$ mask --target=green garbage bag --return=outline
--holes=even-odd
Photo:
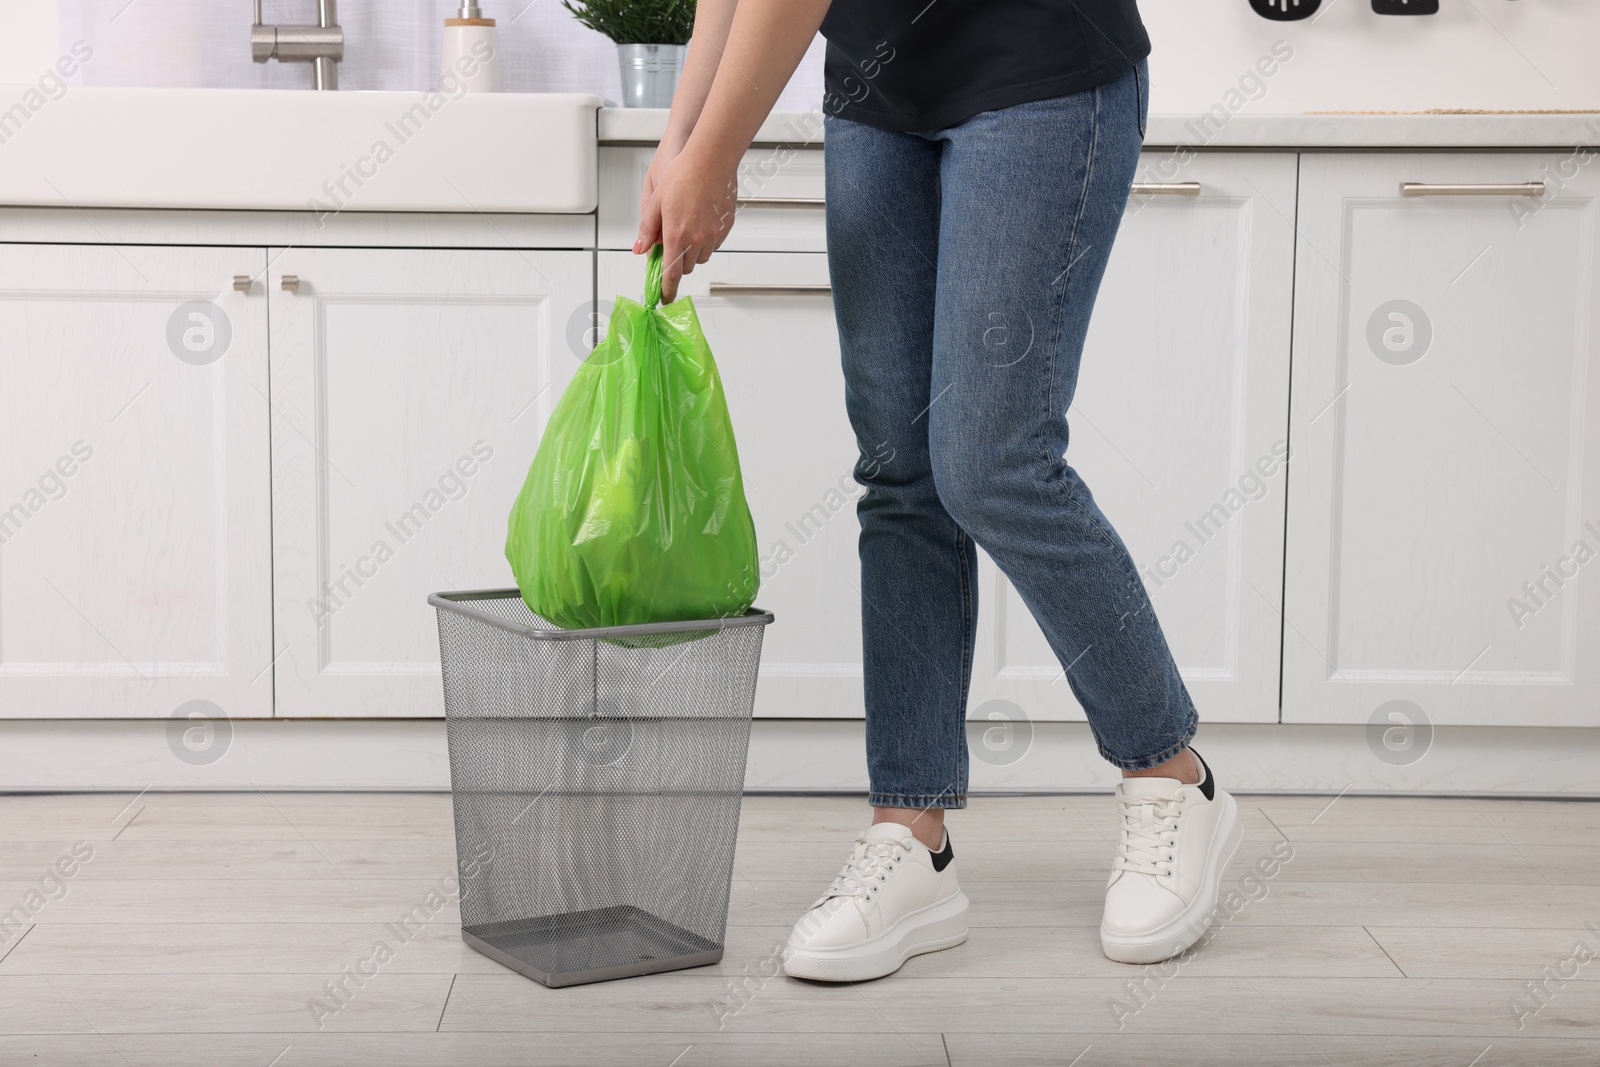
[[[752,605],[759,583],[756,535],[744,493],[737,450],[720,378],[690,297],[659,305],[663,249],[657,244],[648,255],[644,304],[618,296],[604,340],[591,352],[556,405],[509,520],[506,555],[528,608],[565,629],[727,617],[743,614]]]

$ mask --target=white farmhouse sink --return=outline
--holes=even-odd
[[[466,93],[454,98],[435,93],[73,87],[57,100],[25,96],[28,86],[0,86],[0,205],[214,209],[586,213],[596,207],[597,94]]]

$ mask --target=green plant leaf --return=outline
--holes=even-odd
[[[695,11],[695,0],[561,0],[563,6],[583,25],[602,34],[618,44],[687,44],[692,33]]]

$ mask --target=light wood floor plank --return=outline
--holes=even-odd
[[[1003,981],[947,977],[901,979],[894,988],[882,984],[864,983],[860,994],[884,1010],[896,1010],[899,1023],[911,1029],[926,1029],[926,1023],[937,1018],[942,1033],[1002,1035],[1026,1031],[1087,1035],[1133,1031],[1190,1034],[1293,1034],[1293,1030],[1244,979],[1201,977],[1179,973],[1159,985],[1139,968],[1130,968],[1130,976],[1119,978],[1014,978]]]
[[[379,943],[390,948],[393,958],[383,964],[383,972],[441,974],[464,972],[504,973],[505,968],[465,945],[455,923],[429,923],[418,926],[370,923],[285,923],[254,923],[40,924],[0,964],[0,975],[115,974],[170,975],[308,973],[334,973],[372,957]]]
[[[1486,1039],[1526,1037],[1564,1038],[1586,1036],[1600,1044],[1600,982],[1572,982],[1561,988],[1537,1013],[1520,1018],[1514,1007],[1527,993],[1525,980],[1369,978],[1357,984],[1314,978],[1281,978],[1254,983],[1261,994],[1297,1030],[1308,1035],[1378,1036],[1411,1037],[1422,1027],[1442,1029],[1457,1036]],[[1448,1027],[1440,1027],[1440,1020],[1448,1020]]]
[[[946,1035],[951,1067],[1063,1067],[1069,1063],[1076,1067],[1174,1067],[1240,1067],[1260,1064],[1275,1067],[1328,1067],[1328,1060],[1303,1038],[1296,1035],[1209,1034],[1197,1041],[1188,1035],[1106,1034],[956,1034]]]
[[[69,995],[62,992],[54,981],[44,981],[37,978],[21,978],[0,976],[0,1034],[13,1033],[49,1034],[54,1033],[92,1033],[94,1028],[90,1022],[73,1004]]]
[[[1577,844],[1552,845],[1518,844],[1517,851],[1544,876],[1559,885],[1600,886],[1600,846]]]
[[[339,805],[335,803],[321,809],[279,804],[275,807],[147,807],[117,836],[120,841],[155,840],[192,840],[218,837],[254,841],[349,839],[451,841],[454,823],[447,803],[421,809],[411,806]]]
[[[1369,927],[1369,932],[1406,975],[1415,978],[1477,978],[1559,982],[1600,980],[1600,920],[1591,921],[1582,927],[1538,929],[1522,928],[1477,928],[1461,934],[1408,927]]]
[[[856,985],[816,985],[785,977],[756,976],[738,983],[722,975],[684,971],[554,990],[547,989],[516,974],[458,976],[440,1029],[447,1031],[475,1030],[544,1032],[569,1030],[575,1018],[595,1032],[646,1033],[664,1030],[693,1033],[725,1032],[736,1033],[861,1033],[932,1032],[928,1026],[908,1026],[899,1012],[886,1016],[864,998]]]
[[[262,793],[254,792],[35,794],[0,794],[0,841],[19,840],[71,841],[81,837],[91,841],[108,840],[112,835],[163,836],[185,839],[230,829],[249,837],[350,836],[431,836],[441,829],[448,835],[451,825],[451,801],[448,793]]]
[[[1455,844],[1422,850],[1412,844],[1330,841],[1296,846],[1292,860],[1284,862],[1279,880],[1294,882],[1337,882],[1350,881],[1475,883],[1479,884],[1544,885],[1552,884],[1525,854],[1528,850],[1509,844]]]
[[[1337,976],[1351,978],[1378,976],[1400,977],[1401,972],[1362,928],[1332,926],[1280,928],[1223,926],[1181,965],[1182,974],[1200,977]],[[965,946],[908,961],[904,972],[908,977],[1043,978],[1068,977],[1102,977],[1122,980],[1142,969],[1106,959],[1100,949],[1098,923],[1087,927],[1030,928],[1022,927],[989,927],[975,929]]]
[[[81,862],[79,870],[72,877],[75,882],[114,878],[124,879],[156,878],[254,879],[267,878],[287,879],[339,877],[342,872],[309,842],[288,840],[264,842],[219,839],[176,841],[159,840],[109,841],[92,845],[92,855]],[[35,841],[0,843],[0,869],[18,873],[38,871],[41,876],[67,854],[55,844]]]
[[[678,1030],[713,1029],[721,1019],[730,1033],[860,1032],[864,1033],[941,1032],[1011,1033],[1027,1018],[1035,1028],[1058,1032],[1105,1033],[1140,1022],[1165,1033],[1294,1032],[1243,980],[1181,976],[1141,1002],[1128,990],[1129,979],[989,979],[896,977],[895,982],[836,986],[780,978],[746,983],[744,995],[736,995],[726,979],[693,977],[684,972],[550,991],[513,976],[463,975],[457,980],[442,1030],[542,1031],[560,1029],[563,1014],[584,1017],[598,1030],[626,1032],[668,1027]]]
[[[34,918],[53,923],[84,922],[112,923],[121,922],[393,922],[440,885],[437,879],[375,880],[331,878],[125,879],[121,878],[70,880],[66,896],[45,903]],[[0,919],[4,908],[22,903],[27,893],[38,889],[38,882],[0,881]],[[435,921],[459,922],[458,908],[451,902],[434,917]]]
[[[810,1033],[786,1033],[780,1036],[742,1033],[684,1034],[545,1034],[511,1033],[505,1037],[526,1051],[530,1062],[553,1067],[637,1067],[642,1064],[679,1067],[853,1067],[858,1064],[880,1067],[947,1067],[942,1035],[934,1033],[850,1033],[821,1029]]]
[[[1438,800],[1424,811],[1408,805],[1419,803],[1402,798],[1343,798],[1324,812],[1327,801],[1320,798],[1243,797],[1240,806],[1252,805],[1294,842],[1343,841],[1432,844],[1468,843],[1534,845],[1557,845],[1600,837],[1600,803],[1582,802],[1497,801],[1459,798]]]
[[[1314,1038],[1315,1045],[1327,1055],[1333,1067],[1593,1067],[1596,1061],[1592,1038],[1502,1038],[1486,1041],[1446,1032],[1430,1036],[1408,1035],[1404,1037],[1363,1038],[1319,1035]]]
[[[1231,920],[1239,924],[1286,925],[1305,923],[1407,925],[1431,929],[1447,929],[1521,925],[1544,928],[1575,928],[1594,914],[1591,892],[1583,888],[1570,886],[1462,883],[1458,882],[1312,881],[1274,880],[1265,896]]]
[[[0,978],[0,1033],[15,1035],[65,1030],[117,1034],[140,1033],[273,1033],[433,1031],[453,978],[448,974],[417,975],[380,972],[341,1004],[324,988],[332,974],[161,975],[159,982],[142,975],[62,975]],[[26,1002],[13,1012],[7,1000],[14,995],[48,1002],[31,1010]],[[313,1007],[320,1002],[326,1010],[319,1014]]]
[[[838,1067],[845,1064],[870,1064],[874,1067],[943,1067],[947,1063],[939,1034],[873,1034],[825,1033],[772,1036],[719,1033],[682,1033],[609,1034],[578,1031],[539,1034],[478,1032],[259,1034],[140,1034],[0,1037],[0,1067],[268,1067],[351,1067],[356,1064],[389,1067],[665,1067],[721,1067]]]
[[[1401,1038],[1344,1038],[1319,1035],[1309,1038],[1296,1035],[1209,1035],[1196,1042],[1185,1035],[1109,1034],[1085,1035],[1031,1034],[989,1035],[949,1034],[947,1039],[952,1067],[1112,1067],[1241,1067],[1473,1067],[1594,1067],[1593,1048],[1579,1039],[1498,1039],[1493,1042],[1447,1034]]]
[[[1093,979],[1017,979],[1003,983],[950,978],[906,979],[893,988],[869,984],[861,990],[868,999],[889,998],[900,1004],[905,1025],[923,1029],[925,1020],[937,1017],[944,1033],[1069,1032],[1243,1033],[1405,1037],[1425,1028],[1439,1028],[1459,1036],[1495,1038],[1593,1036],[1600,1027],[1600,983],[1571,983],[1519,1031],[1508,1001],[1522,992],[1521,984],[1509,981],[1401,979],[1374,977],[1360,979],[1278,978],[1249,980],[1193,977],[1180,973],[1148,997],[1130,1016],[1115,1007],[1135,1003],[1127,984]]]

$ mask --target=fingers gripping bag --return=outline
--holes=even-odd
[[[754,528],[744,492],[735,439],[719,374],[690,297],[659,304],[663,249],[658,243],[648,255],[644,304],[618,296],[604,340],[590,353],[557,403],[509,519],[506,554],[528,609],[562,628],[585,628],[738,616],[751,607],[760,581]]]

